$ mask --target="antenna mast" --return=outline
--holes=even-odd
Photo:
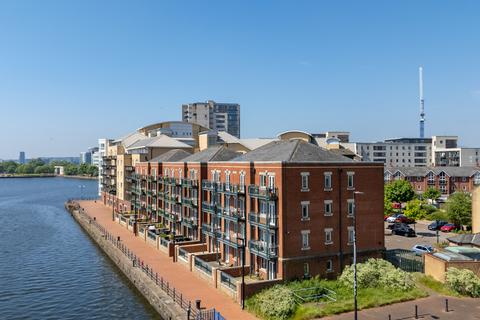
[[[419,70],[419,83],[420,103],[420,120],[419,124],[420,128],[420,138],[424,138],[424,134],[425,114],[424,105],[423,86],[423,69],[420,65]]]

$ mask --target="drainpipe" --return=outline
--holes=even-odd
[[[342,213],[343,215],[342,206],[342,175],[343,169],[341,168],[339,169],[338,170],[338,182],[339,180],[338,187],[339,211],[339,242],[340,246],[339,249],[340,271],[343,270],[344,266],[343,243],[342,238],[343,229],[342,220]],[[332,183],[333,185],[333,180]]]

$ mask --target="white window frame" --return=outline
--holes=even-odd
[[[240,172],[239,181],[239,186],[242,191],[244,191],[245,187],[245,180],[246,176],[244,171],[242,171]]]
[[[324,200],[324,216],[333,216],[333,201],[331,200]],[[328,212],[327,210],[328,206],[330,210]]]
[[[228,192],[230,189],[230,174],[231,174],[229,170],[226,170],[225,173],[225,188]]]
[[[349,190],[353,190],[355,189],[354,182],[354,176],[355,172],[351,171],[349,172],[347,172],[347,189]]]
[[[331,191],[333,189],[332,184],[332,172],[324,172],[324,191]]]
[[[301,201],[301,221],[306,221],[310,220],[309,210],[310,202],[311,201]],[[304,214],[304,210],[306,211],[306,215]]]
[[[354,239],[354,226],[348,226],[347,231],[348,229],[348,238],[347,236],[348,245],[353,245]]]
[[[265,173],[261,173],[259,176],[259,182],[260,188],[266,188],[267,182],[267,174]]]
[[[333,272],[334,271],[333,268],[333,261],[332,259],[328,259],[327,262],[327,267],[326,269],[327,273]]]
[[[272,190],[275,188],[275,174],[268,174],[267,177],[268,188]]]
[[[302,230],[301,233],[302,237],[300,238],[302,239],[301,246],[301,251],[310,250],[310,243],[309,238],[310,230]]]
[[[355,206],[354,199],[347,199],[347,216],[351,218],[352,218],[355,213]]]
[[[310,276],[310,272],[309,263],[307,262],[305,262],[303,266],[304,276],[304,277],[308,277]]]
[[[329,245],[333,244],[333,228],[326,228],[324,229],[325,235],[325,245]]]
[[[310,173],[308,172],[301,172],[301,190],[302,192],[306,192],[310,191],[309,188],[309,177]]]

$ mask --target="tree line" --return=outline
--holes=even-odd
[[[24,164],[20,164],[14,161],[0,162],[0,174],[19,174],[23,175],[34,174],[54,174],[54,166],[64,166],[64,175],[73,175],[94,176],[98,176],[98,168],[97,166],[84,163],[79,165],[66,161],[53,161],[47,164],[41,159],[34,159]]]

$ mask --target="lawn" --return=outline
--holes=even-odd
[[[455,291],[453,290],[443,283],[434,279],[433,277],[424,275],[425,274],[417,273],[414,276],[417,282],[422,285],[439,294],[449,296],[460,297],[461,295]]]

